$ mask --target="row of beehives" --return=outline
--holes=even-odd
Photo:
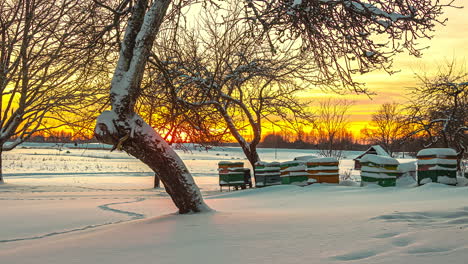
[[[255,181],[256,187],[260,187],[283,184],[294,184],[303,186],[314,183],[339,183],[339,175],[338,160],[335,158],[316,158],[307,160],[298,160],[283,162],[259,162],[255,164]],[[221,161],[219,164],[219,182],[220,186],[231,186],[245,188],[251,184],[249,169],[243,167],[243,162],[235,162]]]
[[[419,185],[434,182],[453,185],[457,184],[456,172],[457,170],[457,157],[456,153],[453,149],[443,148],[422,149],[417,155],[417,166],[418,164],[417,180]],[[369,154],[362,157],[361,162],[361,180],[364,185],[371,183],[377,184],[384,187],[396,185],[396,179],[401,176],[402,172],[398,169],[399,163],[395,158],[388,157]]]
[[[259,187],[281,184],[293,184],[305,186],[306,185],[316,183],[339,183],[339,170],[338,166],[339,162],[336,158],[314,158],[306,160],[297,160],[282,162],[281,163],[277,162],[268,163],[264,162],[259,162],[255,164],[255,170],[256,186]]]
[[[298,160],[283,162],[259,162],[255,164],[255,181],[256,187],[260,187],[283,184],[294,184],[303,186],[314,183],[339,183],[339,170],[338,166],[339,162],[336,158],[312,158],[305,160]],[[454,185],[457,183],[456,174],[457,161],[456,152],[452,149],[426,149],[421,151],[417,154],[418,174],[418,184],[423,184],[431,182],[435,182]],[[369,154],[362,157],[361,162],[362,166],[361,171],[361,181],[363,185],[370,184],[377,184],[384,187],[392,186],[396,186],[396,179],[402,175],[398,160],[390,157]],[[243,167],[243,162],[235,162],[221,161],[219,165],[220,186],[232,186],[246,188],[246,186],[252,186],[249,169]]]

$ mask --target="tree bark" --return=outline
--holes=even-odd
[[[140,160],[151,168],[157,174],[164,185],[166,190],[179,210],[180,214],[210,211],[209,207],[204,202],[202,196],[190,173],[180,158],[164,139],[139,117],[135,114],[134,119],[128,120],[129,124],[133,123],[133,128],[120,126],[109,128],[107,122],[102,122],[98,119],[95,137],[103,143],[114,145]],[[125,136],[119,139],[116,135],[122,134],[122,131],[128,131],[129,128],[134,129],[129,133],[133,136]],[[106,111],[100,116],[105,115],[110,112]],[[111,133],[115,129],[121,132]]]
[[[257,151],[256,146],[249,145],[247,148],[247,146],[243,146],[242,148],[244,153],[246,156],[252,167],[253,168],[255,167],[255,163],[259,162],[260,160],[260,158]]]
[[[190,173],[180,158],[164,139],[135,112],[134,108],[137,100],[141,93],[141,83],[144,73],[146,63],[155,38],[158,32],[171,0],[156,0],[148,7],[148,0],[138,0],[133,7],[132,15],[128,22],[121,48],[118,61],[111,85],[110,96],[112,111],[105,111],[98,117],[95,132],[95,137],[103,143],[112,144],[116,148],[123,150],[145,163],[159,176],[167,191],[181,214],[197,212],[208,211],[209,207],[204,202],[201,194]]]
[[[155,173],[154,178],[154,188],[159,188],[160,186],[160,179],[157,173]]]

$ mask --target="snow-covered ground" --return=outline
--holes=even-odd
[[[220,160],[244,160],[239,148],[216,148],[210,151],[179,152],[194,176],[213,212],[194,215],[177,215],[175,207],[162,189],[151,189],[153,179],[151,169],[125,154],[103,150],[54,149],[28,145],[35,148],[21,148],[4,154],[5,185],[0,185],[0,264],[57,263],[204,263],[413,263],[438,263],[466,264],[468,257],[468,187],[456,187],[430,183],[421,187],[365,187],[319,184],[306,187],[279,186],[220,194],[218,187],[217,164]],[[265,161],[289,160],[297,156],[315,154],[309,150],[269,150],[262,150],[261,156]],[[347,158],[340,163],[341,173],[353,167],[352,159],[360,152],[346,152]]]

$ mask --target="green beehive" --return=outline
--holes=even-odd
[[[252,187],[252,183],[251,181],[249,169],[243,167],[244,163],[242,162],[237,162],[221,161],[218,163],[219,181],[220,188],[222,191],[222,187],[233,187],[237,190],[240,186],[244,190],[247,186]]]
[[[432,182],[434,182],[452,185],[456,185],[457,183],[456,173],[457,169],[457,155],[454,149],[446,148],[430,148],[419,151],[417,155],[418,161],[417,160],[418,168],[418,184],[420,185]]]
[[[282,162],[281,165],[281,180],[282,184],[293,184],[303,186],[308,184],[308,179],[307,166],[306,166],[304,161],[299,161],[295,160],[297,161],[292,161]]]
[[[273,162],[269,163],[265,162],[257,162],[255,165],[255,181],[256,187],[263,187],[268,186],[277,185],[281,184],[280,163],[278,162]]]
[[[244,184],[244,173],[242,172],[237,172],[239,173],[234,172],[230,172],[230,173],[221,174],[219,175],[220,185],[222,185],[239,186]]]
[[[399,162],[394,158],[372,154],[367,154],[361,158],[361,185],[373,184],[377,184],[383,187],[390,187],[396,185],[396,180],[401,174],[398,169]]]

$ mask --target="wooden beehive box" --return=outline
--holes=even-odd
[[[237,187],[245,185],[245,178],[244,167],[243,169],[244,163],[242,162],[238,162],[220,161],[218,164],[219,180],[219,184],[221,187],[224,186],[230,186]]]
[[[277,185],[281,184],[281,170],[280,163],[278,162],[270,162],[272,163],[264,162],[257,162],[255,165],[255,181],[256,187],[263,187],[268,186]]]
[[[457,154],[454,149],[448,148],[430,148],[428,149],[424,149],[418,152],[417,156],[418,172],[418,184],[420,185],[432,182],[434,182],[452,185],[456,185],[457,183],[456,173],[457,169]]]
[[[372,154],[367,154],[362,157],[360,162],[362,166],[361,169],[361,185],[373,184],[377,184],[383,187],[395,186],[397,177],[401,176],[401,173],[398,169],[399,162],[394,158]]]
[[[301,161],[297,160],[296,161],[292,161],[282,162],[281,165],[281,178],[282,184],[292,184],[299,185],[303,186],[308,184],[308,178],[307,167],[305,161]]]
[[[309,182],[326,183],[332,183],[339,184],[339,161],[335,158],[314,158],[316,159],[311,159],[306,162]]]

